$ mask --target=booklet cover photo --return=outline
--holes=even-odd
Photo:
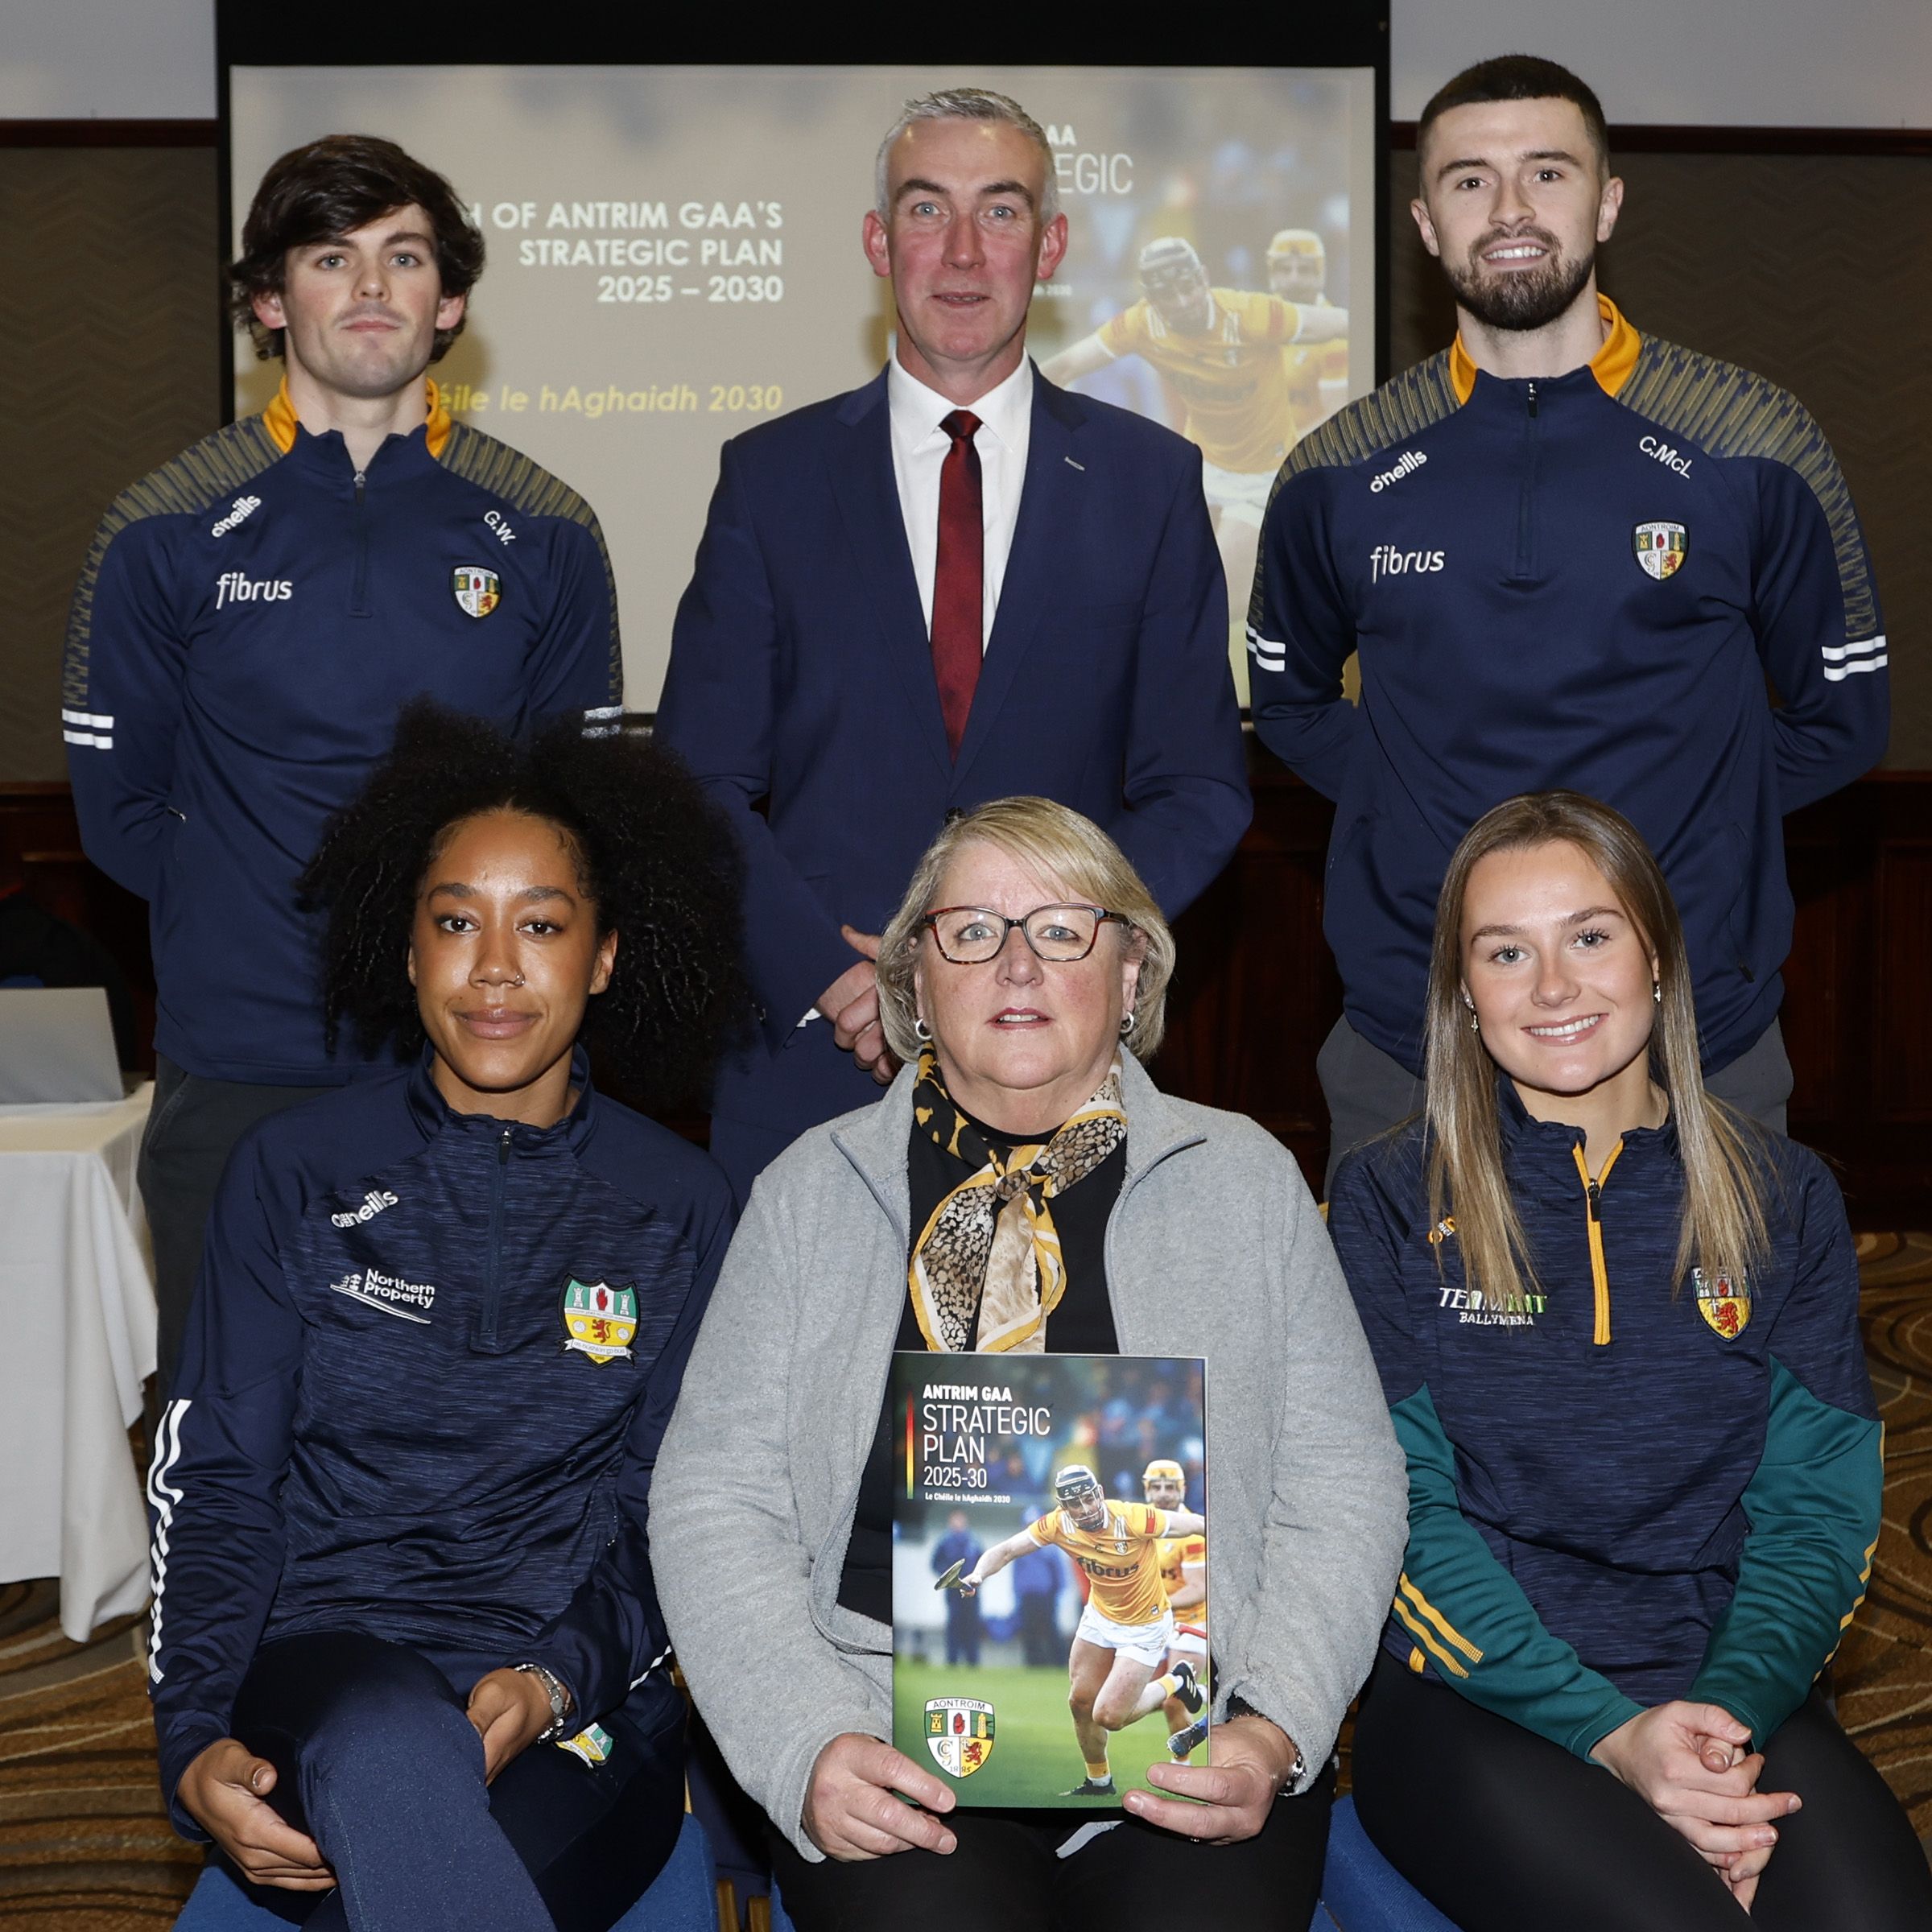
[[[1203,1363],[1196,1359],[1035,1354],[946,1354],[898,1352],[891,1373],[894,1745],[945,1776],[964,1806],[1117,1810],[1125,1791],[1146,1786],[1151,1763],[1209,1761],[1206,1483]]]

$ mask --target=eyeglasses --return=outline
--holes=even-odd
[[[1088,905],[1059,904],[1040,906],[1018,918],[1009,918],[987,908],[964,906],[943,907],[925,915],[918,923],[931,930],[941,955],[952,964],[974,964],[990,962],[1003,952],[1009,931],[1018,927],[1037,957],[1046,963],[1075,963],[1088,956],[1096,944],[1100,927],[1106,923],[1131,923],[1124,915]]]

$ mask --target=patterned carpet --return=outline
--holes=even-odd
[[[85,1646],[70,1644],[58,1633],[56,1586],[42,1582],[0,1585],[0,1932],[156,1932],[169,1925],[200,1868],[200,1852],[174,1836],[160,1806],[135,1619],[104,1627]],[[1839,1654],[1834,1674],[1841,1716],[1906,1806],[1922,1838],[1932,1837],[1932,1234],[1860,1237],[1866,1348],[1887,1433],[1885,1525],[1869,1596]]]

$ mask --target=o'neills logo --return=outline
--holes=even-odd
[[[1441,572],[1445,568],[1446,553],[1440,549],[1426,551],[1397,550],[1390,545],[1377,545],[1371,553],[1372,582],[1379,581],[1382,577]]]
[[[1372,493],[1380,493],[1386,487],[1400,481],[1425,464],[1427,460],[1426,454],[1418,451],[1407,451],[1403,452],[1393,467],[1376,477],[1370,485]]]
[[[217,581],[217,609],[229,602],[288,601],[292,598],[293,588],[291,580],[251,580],[238,572],[222,572]]]
[[[398,1204],[398,1198],[393,1192],[385,1190],[367,1191],[361,1205],[356,1210],[334,1213],[331,1216],[332,1224],[337,1228],[346,1228],[367,1222],[388,1208]]]
[[[211,526],[210,535],[219,539],[243,522],[261,506],[261,498],[250,495],[244,495],[234,500],[229,512]]]

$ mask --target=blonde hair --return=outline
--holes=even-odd
[[[1089,819],[1048,799],[1022,795],[990,802],[945,825],[917,865],[902,902],[882,934],[877,966],[881,1025],[888,1044],[900,1060],[914,1061],[920,1051],[914,970],[925,917],[949,865],[967,844],[985,844],[1059,883],[1072,896],[1121,915],[1120,946],[1141,947],[1132,1028],[1125,1043],[1141,1060],[1151,1056],[1164,1035],[1165,998],[1176,956],[1173,936],[1150,891],[1112,839]]]
[[[1757,1125],[1706,1092],[1703,1080],[1690,974],[1680,919],[1660,867],[1634,827],[1613,808],[1576,792],[1558,791],[1513,798],[1495,807],[1470,828],[1450,860],[1438,902],[1426,1005],[1425,1067],[1429,1225],[1439,1228],[1451,1212],[1467,1282],[1489,1307],[1518,1307],[1539,1287],[1501,1158],[1496,1065],[1469,1022],[1463,997],[1462,929],[1469,879],[1476,864],[1492,853],[1567,842],[1599,869],[1657,964],[1657,1012],[1649,1046],[1650,1076],[1666,1092],[1685,1175],[1683,1208],[1673,1276],[1674,1290],[1695,1264],[1709,1274],[1744,1270],[1760,1261],[1768,1247]]]

